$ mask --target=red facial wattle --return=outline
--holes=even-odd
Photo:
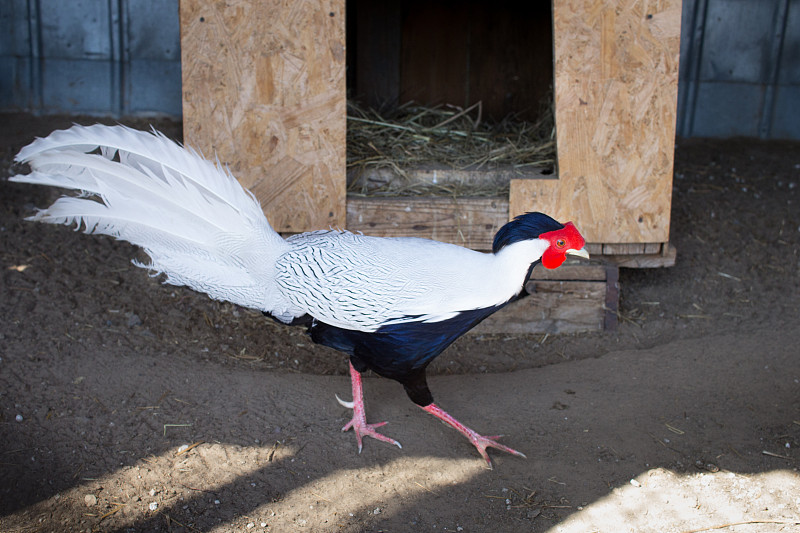
[[[560,253],[551,246],[550,246],[544,253],[541,259],[543,266],[548,269],[553,269],[557,268],[565,261],[566,255],[565,253]]]
[[[548,269],[554,269],[560,266],[566,260],[566,254],[568,250],[579,250],[583,248],[585,244],[584,239],[572,222],[567,222],[562,229],[541,234],[539,238],[547,241],[551,244],[545,251],[541,259],[542,265]]]

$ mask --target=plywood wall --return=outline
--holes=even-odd
[[[574,220],[588,241],[598,243],[651,243],[669,241],[669,229],[677,95],[681,8],[681,0],[553,0],[554,31],[555,97],[559,180],[513,180],[511,188],[510,217],[531,210],[543,211],[560,220]]]
[[[279,231],[301,231],[345,225],[345,156],[346,108],[345,68],[345,0],[180,0],[184,141],[212,158],[215,154],[259,199],[272,225]]]

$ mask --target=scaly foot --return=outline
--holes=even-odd
[[[378,432],[375,430],[388,422],[383,422],[375,424],[368,424],[366,423],[363,399],[363,393],[360,373],[350,363],[350,369],[353,399],[352,403],[345,401],[336,396],[339,403],[345,407],[353,409],[353,418],[341,430],[346,431],[353,429],[357,439],[359,453],[361,453],[363,445],[362,441],[364,436],[368,436],[384,442],[390,443],[402,448],[401,444],[397,441]]]
[[[376,431],[376,429],[387,424],[387,422],[382,422],[374,424],[367,424],[365,418],[365,414],[363,406],[363,400],[360,402],[347,402],[341,399],[336,395],[337,401],[343,406],[354,410],[353,418],[341,430],[346,431],[353,429],[357,439],[359,453],[361,453],[363,445],[363,437],[368,436],[384,442],[396,445],[401,448],[403,448],[399,442]]]
[[[476,448],[487,464],[488,468],[492,469],[493,466],[486,450],[489,446],[520,457],[527,458],[524,454],[507,446],[501,444],[497,442],[501,435],[495,436],[483,436],[461,423],[436,405],[432,403],[428,406],[422,407],[423,410],[438,418],[463,434]]]

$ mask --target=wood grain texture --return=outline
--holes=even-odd
[[[498,166],[489,170],[471,167],[456,169],[440,164],[426,164],[405,168],[402,176],[392,168],[350,168],[347,173],[348,191],[364,194],[372,193],[377,194],[383,191],[396,191],[422,189],[429,187],[438,187],[451,190],[456,196],[498,196],[502,189],[507,189],[512,179],[546,179],[550,177],[543,168],[535,167],[516,168],[511,165]]]
[[[660,251],[654,253],[632,254],[604,255],[602,259],[611,264],[626,268],[658,268],[671,267],[675,265],[677,258],[677,251],[674,245],[668,243],[664,243]]]
[[[503,309],[492,315],[472,329],[469,333],[478,334],[501,334],[570,333],[603,330],[605,315],[606,281],[537,281],[528,283],[534,284],[534,292],[526,297],[510,304]]]
[[[615,265],[610,264],[606,266],[606,294],[604,308],[604,329],[607,331],[617,331],[619,320],[619,296],[620,292],[619,275],[619,268]]]
[[[605,281],[607,277],[607,268],[604,264],[590,263],[580,259],[566,259],[568,260],[557,269],[549,269],[539,266],[532,271],[531,280],[527,283],[533,283],[534,280],[563,281]],[[530,285],[530,292],[534,291],[535,285]]]
[[[532,121],[540,119],[540,102],[549,93],[552,83],[552,28],[549,1],[517,2],[488,2],[484,0],[462,0],[456,1],[402,0],[402,39],[400,104],[412,100],[430,105],[449,104],[466,107],[482,100],[483,116],[499,122],[510,115]]]
[[[508,201],[500,197],[472,197],[362,196],[350,195],[347,201],[347,229],[369,235],[388,237],[412,236],[449,242],[478,250],[490,250],[495,233],[508,221]],[[653,268],[675,265],[676,249],[667,243],[617,244],[587,243],[585,247],[592,258],[631,268]],[[565,273],[573,267],[568,263],[540,279],[600,279],[587,275],[578,277]],[[579,261],[583,272],[588,272],[588,266]],[[593,268],[603,268],[595,264]]]
[[[401,3],[397,0],[385,0],[377,2],[373,0],[351,0],[347,6],[349,17],[355,17],[355,38],[348,32],[349,75],[348,86],[352,97],[377,110],[395,109],[399,105],[400,77],[401,30]]]
[[[344,0],[180,0],[184,141],[210,157],[217,156],[260,201],[272,225],[279,231],[304,231],[345,224],[345,147],[346,117]]]
[[[478,250],[491,250],[494,234],[507,222],[508,212],[508,201],[502,198],[404,197],[358,197],[350,196],[347,202],[347,229],[369,235],[385,237],[414,236],[452,243]]]
[[[598,243],[663,243],[669,240],[669,229],[676,115],[681,7],[681,0],[555,0],[553,5],[554,25],[555,96],[559,180],[514,180],[511,185],[510,217],[529,210],[541,210],[560,220],[574,220],[588,241]]]

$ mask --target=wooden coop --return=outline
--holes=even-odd
[[[332,0],[180,0],[184,142],[220,159],[257,196],[275,230],[290,233],[337,226],[378,236],[416,236],[451,242],[480,250],[490,249],[494,233],[513,216],[536,209],[563,221],[573,220],[586,238],[593,263],[566,264],[555,272],[537,272],[526,288],[531,295],[477,326],[481,332],[556,332],[598,329],[615,326],[618,296],[617,267],[668,267],[675,262],[675,249],[668,243],[677,101],[681,0],[536,0],[523,4],[508,1]],[[347,172],[348,95],[360,100],[365,106],[392,110],[410,100],[480,112],[484,120],[513,116],[520,120],[536,121],[549,94],[555,126],[555,164],[539,167],[525,165],[448,167],[430,163],[402,171],[402,179],[425,185],[454,184],[454,194],[362,194],[371,184],[400,178],[387,169]]]

